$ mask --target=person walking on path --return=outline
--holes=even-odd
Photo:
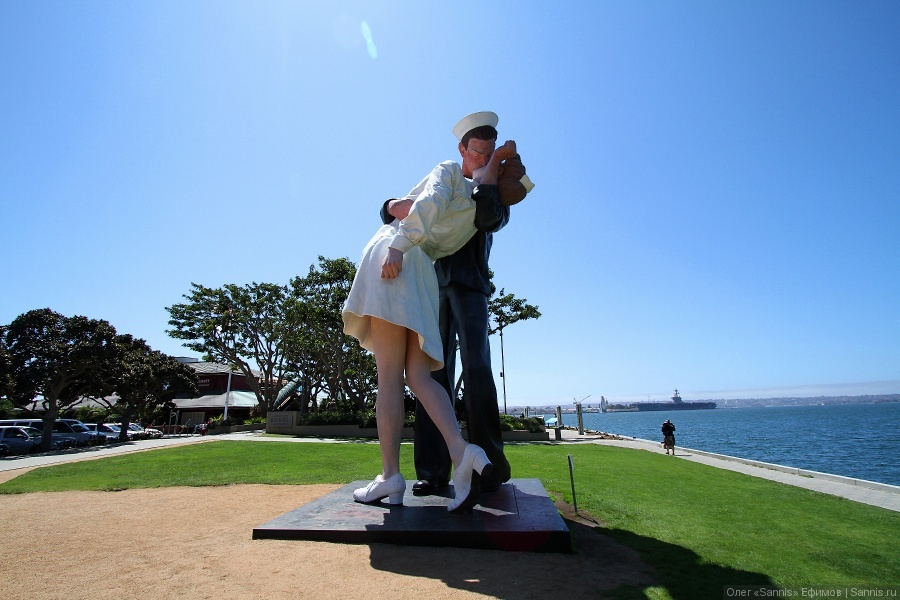
[[[664,447],[668,456],[670,448],[673,457],[675,454],[675,438],[674,433],[676,428],[669,418],[662,425],[661,431],[662,431],[664,438]]]

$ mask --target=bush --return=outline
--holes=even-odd
[[[208,419],[208,425],[211,430],[218,426],[225,427],[232,426],[249,425],[261,423],[266,423],[266,418],[258,415],[244,419],[236,417],[231,417],[225,418],[222,414]]]
[[[523,425],[523,428],[532,433],[536,433],[545,431],[544,424],[542,420],[535,417],[529,417],[525,419],[520,419]]]
[[[371,409],[363,411],[320,411],[313,413],[309,413],[299,416],[297,420],[297,425],[358,425],[364,428],[377,428],[377,423],[375,411]],[[404,420],[404,427],[410,427],[414,424],[415,417],[414,413],[406,413]],[[262,420],[258,422],[266,422]]]
[[[368,428],[377,428],[377,422],[376,415],[374,410],[367,410],[361,414],[361,427]],[[413,427],[415,420],[415,412],[405,412],[403,427]]]
[[[210,418],[207,422],[209,429],[214,429],[219,426],[224,427],[241,424],[231,417],[225,418],[224,419],[224,415],[220,415]]]
[[[504,414],[500,414],[500,423],[502,431],[512,431],[516,429],[520,428],[520,422],[519,418],[512,415]]]
[[[525,430],[534,433],[545,431],[542,421],[535,417],[522,418],[506,414],[500,414],[501,431]]]
[[[359,413],[350,411],[319,411],[314,413],[310,413],[300,416],[297,421],[297,425],[358,425],[362,422],[362,418]]]
[[[0,399],[0,418],[6,419],[9,418],[14,418],[20,411],[14,406],[12,402],[6,399]]]
[[[368,410],[360,413],[360,419],[361,427],[368,428],[377,428],[377,422],[375,412],[374,410]]]

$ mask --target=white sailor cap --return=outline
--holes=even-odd
[[[483,111],[470,114],[462,118],[453,128],[453,133],[459,141],[471,130],[482,126],[490,126],[496,128],[499,118],[496,113],[488,111]]]

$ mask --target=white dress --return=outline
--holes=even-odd
[[[410,214],[403,220],[382,226],[364,248],[351,289],[342,311],[345,333],[357,338],[363,348],[373,352],[371,337],[371,317],[377,317],[412,330],[418,334],[420,347],[431,360],[431,371],[443,368],[443,347],[438,326],[438,288],[433,261],[456,252],[474,235],[475,202],[471,198],[475,182],[464,177],[458,164],[447,161],[440,164],[406,196],[415,198]],[[390,246],[403,251],[403,261],[400,275],[393,279],[381,279],[381,268]]]

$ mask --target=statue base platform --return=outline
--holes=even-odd
[[[482,495],[472,513],[448,514],[447,507],[452,498],[449,490],[442,495],[416,496],[412,494],[412,481],[408,481],[403,506],[355,503],[352,498],[353,489],[366,486],[367,481],[356,481],[253,529],[253,539],[305,540],[360,544],[385,543],[415,546],[431,546],[567,553],[572,552],[570,532],[539,479],[512,479],[494,492]]]

